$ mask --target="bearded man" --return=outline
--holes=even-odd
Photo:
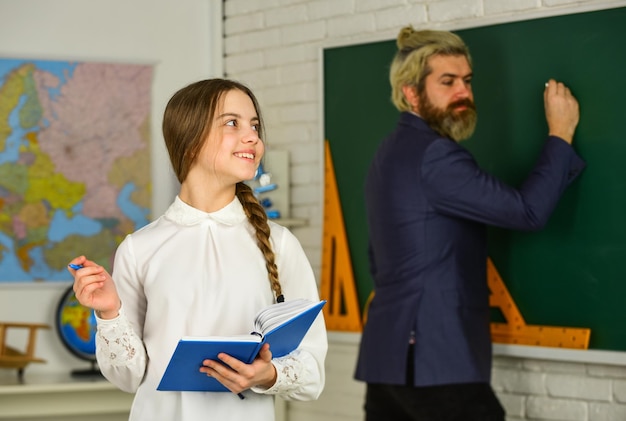
[[[566,187],[586,166],[571,145],[579,117],[578,103],[566,86],[551,79],[544,88],[544,106],[549,132],[536,164],[520,188],[511,187],[479,168],[474,158],[459,142],[471,136],[477,122],[471,83],[472,71],[469,49],[457,35],[446,31],[416,31],[409,25],[401,30],[397,39],[398,50],[390,69],[393,103],[401,113],[395,129],[381,142],[370,166],[365,185],[365,197],[369,237],[370,270],[374,281],[374,293],[362,335],[355,378],[367,382],[365,409],[367,421],[409,420],[432,421],[503,421],[505,412],[490,384],[492,353],[490,330],[489,292],[486,275],[488,225],[520,230],[537,230],[544,226]]]

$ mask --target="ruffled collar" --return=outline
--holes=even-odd
[[[211,220],[227,225],[235,225],[240,223],[247,218],[240,202],[236,196],[231,203],[230,203],[223,208],[215,212],[208,213],[195,208],[182,201],[178,195],[165,213],[165,217],[173,221],[178,224],[188,226],[198,224],[204,221]]]

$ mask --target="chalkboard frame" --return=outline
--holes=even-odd
[[[523,346],[512,346],[495,344],[494,348],[495,354],[526,356],[551,359],[626,365],[626,349],[605,349],[601,348],[582,351],[567,350],[554,348]],[[521,14],[511,18],[499,20],[489,19],[473,22],[471,26],[443,27],[439,28],[462,33],[463,30],[547,18],[620,8],[624,6],[615,4],[602,7],[582,7],[553,10],[540,13]],[[321,91],[323,98],[326,92],[324,87],[326,75],[326,67],[324,62],[325,50],[334,48],[356,46],[366,44],[374,44],[382,42],[394,42],[396,29],[394,33],[386,37],[363,39],[341,44],[337,43],[322,47],[320,63],[321,67]],[[322,105],[322,119],[321,131],[323,138],[327,140],[326,129],[326,121],[327,105],[325,101]],[[356,184],[354,179],[344,184],[358,190],[362,185]],[[362,102],[362,98],[356,98],[354,107],[361,107],[366,106],[366,102]],[[384,89],[388,90],[388,85],[386,79],[387,75],[385,70]],[[395,109],[390,108],[392,113],[398,118]],[[360,293],[359,299],[363,304],[363,297]],[[341,184],[338,179],[339,188],[341,193]],[[543,118],[541,115],[533,118]],[[506,156],[502,161],[507,162]],[[540,93],[537,100],[541,100]],[[344,218],[348,212],[344,211]],[[391,57],[386,57],[389,62]],[[517,180],[506,180],[513,182]],[[339,164],[335,163],[335,168]]]

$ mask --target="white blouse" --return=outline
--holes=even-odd
[[[263,255],[256,243],[254,229],[249,223],[237,198],[223,209],[212,213],[206,213],[185,204],[178,196],[163,216],[125,238],[117,250],[112,275],[123,305],[119,317],[109,320],[97,319],[96,354],[99,366],[106,378],[122,390],[136,393],[130,416],[130,421],[246,420],[275,420],[273,394],[287,400],[313,400],[320,395],[325,383],[324,362],[327,350],[327,339],[323,315],[319,315],[297,350],[283,357],[272,359],[277,371],[277,381],[270,389],[254,388],[243,392],[244,400],[230,392],[164,392],[156,389],[179,339],[184,336],[233,335],[250,333],[255,313],[274,302]],[[270,221],[272,246],[275,253],[281,286],[286,300],[301,298],[319,300],[318,290],[311,267],[299,242],[288,229]]]

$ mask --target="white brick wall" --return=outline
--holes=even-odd
[[[541,6],[541,0],[512,0],[508,1],[496,0],[483,0],[483,8],[485,15],[489,15],[493,14],[496,15],[502,13],[512,12],[525,10],[536,9]]]
[[[449,22],[457,20],[465,20],[475,18],[483,15],[483,4],[482,0],[442,0],[428,5],[429,21],[434,22]]]
[[[624,400],[626,389],[626,375],[624,367],[592,364],[512,358],[508,357],[495,357],[492,383],[507,410],[509,420],[535,419],[540,420],[579,420],[584,421],[617,420],[625,420],[626,407]]]
[[[323,196],[323,136],[321,119],[320,52],[322,47],[374,40],[394,39],[400,27],[408,23],[435,28],[456,29],[523,19],[626,5],[625,0],[437,0],[225,0],[224,73],[249,85],[259,97],[266,122],[269,148],[289,150],[291,159],[291,216],[308,219],[308,226],[292,229],[300,239],[319,279],[321,260]],[[626,421],[626,367],[508,357],[494,357],[493,385],[507,410],[507,421],[527,420]],[[327,364],[327,387],[318,402],[287,403],[287,421],[317,421],[362,420],[364,385],[352,379],[359,335],[332,334]]]

